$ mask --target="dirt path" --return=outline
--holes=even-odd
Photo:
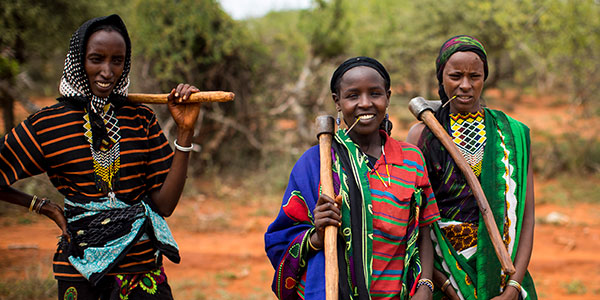
[[[175,236],[181,250],[182,262],[178,265],[166,262],[166,268],[177,299],[276,299],[269,290],[273,271],[264,253],[263,236],[264,231],[277,211],[266,212],[257,205],[246,206],[226,205],[208,200],[201,201],[202,205],[192,199],[185,199],[170,221]],[[600,246],[600,204],[586,204],[570,207],[544,204],[536,208],[537,221],[534,246],[530,269],[536,283],[540,299],[596,299],[600,297],[600,256],[596,254]],[[50,272],[50,261],[55,247],[58,231],[45,219],[33,224],[5,226],[0,234],[0,272],[4,277],[23,278],[34,276],[46,277]],[[562,224],[547,224],[548,214],[560,212],[565,219]],[[216,222],[223,225],[211,228],[209,233],[198,228],[207,228],[203,222]],[[216,221],[225,212],[229,214],[226,220]],[[0,223],[5,221],[0,217]]]

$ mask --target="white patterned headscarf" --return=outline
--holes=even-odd
[[[91,19],[84,23],[71,37],[69,51],[66,57],[63,73],[59,88],[61,95],[66,98],[85,98],[87,102],[92,102],[91,107],[95,113],[100,113],[105,104],[108,102],[109,98],[101,98],[92,94],[89,82],[84,67],[85,54],[87,46],[87,42],[92,33],[96,32],[99,27],[103,25],[107,25],[117,29],[124,39],[126,44],[126,53],[123,72],[119,80],[112,91],[113,94],[126,97],[128,92],[128,87],[130,82],[129,77],[131,58],[131,43],[124,23],[118,15],[114,14],[113,15]]]
[[[98,189],[109,196],[114,197],[115,182],[118,182],[120,165],[120,132],[117,119],[114,110],[114,104],[120,104],[126,101],[126,97],[128,92],[131,57],[131,43],[124,23],[118,15],[113,15],[91,19],[86,22],[72,35],[69,50],[65,62],[64,69],[59,88],[62,96],[58,100],[85,107],[84,124],[85,136],[89,143],[93,159],[95,179]],[[123,72],[108,98],[98,97],[92,93],[84,64],[88,40],[93,33],[101,30],[114,30],[121,34],[126,44],[126,52]]]

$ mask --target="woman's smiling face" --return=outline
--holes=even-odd
[[[446,63],[443,72],[443,83],[444,91],[450,100],[455,96],[457,97],[450,102],[450,112],[455,113],[460,112],[464,113],[469,112],[475,112],[480,110],[480,97],[484,83],[484,64],[480,57],[475,53],[470,51],[460,51],[453,54]]]
[[[338,90],[333,95],[337,110],[342,112],[344,121],[348,126],[352,126],[359,117],[361,119],[351,131],[350,135],[356,134],[358,135],[367,136],[374,133],[378,134],[379,127],[385,117],[386,109],[389,104],[390,91],[386,89],[384,79],[375,69],[365,66],[357,66],[345,72],[340,81]]]
[[[102,98],[108,97],[118,82],[124,70],[126,51],[126,45],[123,37],[116,31],[111,31],[101,30],[92,34],[88,40],[86,50],[86,54],[84,60],[84,65],[91,91],[95,95]]]

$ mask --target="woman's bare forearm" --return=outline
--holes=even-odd
[[[28,208],[30,207],[33,197],[33,196],[15,189],[11,187],[4,187],[0,189],[0,200]]]
[[[171,215],[176,207],[181,196],[185,184],[189,160],[190,152],[184,152],[176,149],[174,154],[173,161],[164,183],[159,191],[155,192],[152,196],[153,202],[157,207],[160,215],[167,217]],[[177,144],[184,147],[192,146],[192,141],[193,131],[185,131],[177,133]]]

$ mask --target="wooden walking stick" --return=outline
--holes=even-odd
[[[190,98],[185,103],[210,102],[226,102],[231,101],[235,98],[235,94],[231,92],[217,91],[211,91],[207,92],[198,92],[191,94]],[[168,94],[148,94],[134,93],[127,96],[128,100],[135,103],[160,104],[166,104],[168,100],[167,101]]]
[[[334,119],[331,115],[318,116],[316,120],[317,135],[319,142],[320,164],[320,178],[322,194],[328,196],[332,199],[335,199],[332,172],[332,163],[331,148],[334,129]],[[337,258],[337,234],[338,228],[334,226],[327,226],[325,229],[324,243],[325,265],[325,278],[326,300],[338,300],[338,288],[339,274]]]
[[[455,162],[464,175],[475,196],[477,203],[497,256],[504,272],[510,275],[515,274],[515,268],[504,244],[495,221],[486,197],[476,176],[458,148],[444,129],[435,117],[433,111],[441,105],[440,101],[428,101],[421,97],[415,97],[409,103],[409,109],[416,118],[424,122],[426,126],[430,129],[448,151]]]

